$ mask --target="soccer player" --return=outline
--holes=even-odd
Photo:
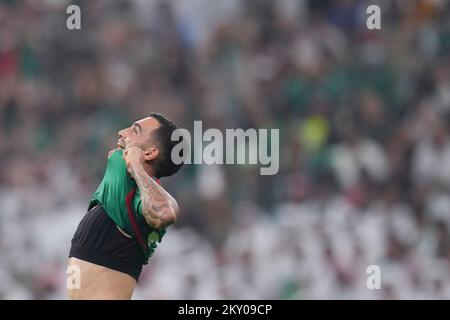
[[[159,183],[159,178],[175,174],[182,167],[171,162],[171,151],[178,142],[171,141],[172,132],[178,127],[161,114],[153,113],[148,117],[136,122],[131,126],[119,132],[118,148],[111,151],[108,156],[106,171],[102,181],[89,203],[88,211],[81,221],[73,237],[68,262],[72,270],[79,270],[79,288],[72,286],[68,287],[68,294],[70,299],[131,299],[143,266],[147,263],[166,231],[166,227],[175,222],[180,213],[177,202]]]

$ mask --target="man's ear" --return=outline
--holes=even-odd
[[[155,147],[150,147],[144,151],[144,158],[146,161],[150,161],[155,159],[155,158],[159,156],[159,149]]]

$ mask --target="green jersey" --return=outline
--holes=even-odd
[[[145,264],[147,264],[149,259],[152,255],[165,233],[166,229],[157,230],[150,227],[146,222],[142,214],[142,207],[140,193],[136,183],[128,173],[122,150],[115,150],[108,158],[106,171],[102,181],[90,201],[89,208],[91,208],[97,204],[101,204],[104,208],[108,215],[122,230],[136,238],[137,236],[129,219],[126,199],[134,189],[135,193],[131,205],[135,213],[134,217],[139,228],[140,232],[147,241],[147,248],[142,248],[145,256]]]

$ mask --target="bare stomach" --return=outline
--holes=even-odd
[[[87,300],[91,299],[98,300],[122,300],[131,299],[137,281],[129,275],[124,273],[72,257],[68,259],[68,277],[67,281],[68,295],[69,299],[82,300]]]

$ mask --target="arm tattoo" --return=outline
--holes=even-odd
[[[133,175],[140,191],[142,203],[142,212],[147,221],[150,222],[157,220],[162,221],[173,221],[177,216],[178,210],[174,199],[155,181],[147,174],[141,164],[133,166]]]

